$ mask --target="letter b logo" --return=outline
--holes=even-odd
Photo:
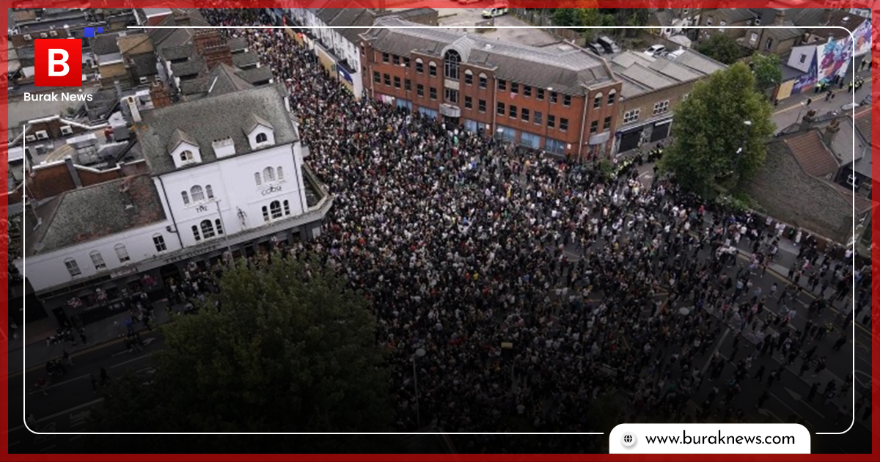
[[[39,87],[80,87],[82,83],[82,41],[78,39],[38,39],[33,42],[35,55],[34,84]]]

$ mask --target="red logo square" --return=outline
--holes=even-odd
[[[34,85],[40,87],[82,87],[82,41],[78,39],[35,39],[34,44]]]

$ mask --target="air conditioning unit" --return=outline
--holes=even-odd
[[[26,41],[30,41],[32,40],[32,36],[29,34],[24,34],[23,39]]]
[[[58,35],[57,31],[52,30],[52,31],[49,32],[49,35],[52,37],[57,37]]]
[[[44,130],[40,130],[42,131],[37,131],[35,134],[37,138],[38,139],[42,140],[44,139],[48,139],[48,133]]]
[[[27,142],[32,142],[36,141],[36,140],[35,136],[31,135],[27,135],[25,138]]]
[[[62,126],[61,125],[60,130],[63,135],[69,135],[73,133],[72,128],[69,126]]]
[[[40,38],[48,38],[48,34],[44,32],[45,33],[40,33]]]

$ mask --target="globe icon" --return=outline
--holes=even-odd
[[[635,445],[636,441],[636,436],[632,433],[627,432],[623,434],[621,440],[621,444],[625,447],[631,447]]]

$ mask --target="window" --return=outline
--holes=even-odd
[[[194,240],[197,242],[201,240],[201,236],[199,232],[199,228],[195,225],[193,225],[191,229],[194,237]]]
[[[473,83],[473,75],[471,71],[466,69],[465,74],[465,84],[468,85],[472,85]]]
[[[410,63],[410,59],[407,57],[403,57],[403,65],[407,67],[409,67]]]
[[[505,104],[501,102],[498,102],[497,105],[497,109],[496,111],[497,115],[501,115],[501,116],[505,115]]]
[[[211,185],[206,185],[205,188],[205,193],[208,199],[213,199],[214,197]]]
[[[634,122],[638,120],[639,120],[640,113],[640,109],[632,109],[634,110],[627,111],[624,115],[624,124],[626,124]]]
[[[265,206],[262,207],[262,211],[263,217],[265,222],[269,222],[270,220],[269,212],[267,207]]]
[[[391,79],[389,74],[383,74],[383,82],[385,86],[390,86],[391,84]]]
[[[219,219],[215,219],[215,223],[216,231],[217,235],[221,235],[223,234],[222,221]]]
[[[255,182],[257,186],[260,186],[262,182],[261,180],[261,176],[259,172],[255,173],[254,172],[254,176]],[[185,199],[185,203],[187,202]]]
[[[706,25],[708,26],[712,26],[713,24],[713,18],[710,16],[709,16],[706,21]]]
[[[400,57],[397,55],[393,55],[393,59],[392,60],[394,65],[400,65]]]
[[[609,117],[605,117],[603,124],[603,130],[606,130],[610,129],[611,125],[611,116],[607,116]]]
[[[64,262],[67,269],[71,277],[76,277],[82,274],[76,261],[71,258],[67,258]]]
[[[256,137],[256,143],[264,143],[268,141],[268,138],[266,134],[264,133],[258,133]]]
[[[537,89],[536,95],[536,99],[542,101],[544,98],[544,90],[542,89]]]
[[[271,182],[275,181],[274,169],[271,167],[266,167],[263,171],[263,178],[265,182]]]
[[[423,84],[417,84],[417,95],[420,97],[424,97],[424,88]]]
[[[472,97],[468,96],[465,96],[464,101],[464,105],[466,109],[471,109],[473,108]]]
[[[186,151],[181,152],[179,157],[182,162],[192,161],[194,157],[192,152],[188,150],[184,150]]]
[[[609,93],[607,103],[609,105],[613,105],[615,101],[616,93],[616,91],[615,90],[611,90]]]
[[[556,120],[555,116],[553,115],[548,115],[548,120],[547,124],[549,128],[553,129],[555,128]]]
[[[596,109],[600,108],[602,104],[602,98],[603,94],[601,93],[597,93],[594,99],[593,108]]]
[[[388,63],[389,61],[389,53],[382,53],[382,60],[384,63]]]
[[[768,38],[765,43],[765,50],[771,50],[772,45],[773,41],[772,38]]]
[[[658,102],[654,104],[653,110],[653,114],[656,115],[664,113],[668,111],[669,105],[669,100],[663,100],[665,101]]]
[[[479,87],[484,89],[487,88],[487,77],[485,74],[481,73],[479,76]]]
[[[192,187],[190,192],[193,202],[197,202],[204,201],[204,193],[202,187],[198,185]]]
[[[160,235],[161,234],[157,234],[153,236],[153,242],[157,252],[162,252],[166,250],[168,249],[164,240],[164,236]]]
[[[433,77],[437,77],[437,67],[435,62],[431,61],[430,63],[429,61],[429,75]]]
[[[430,99],[435,100],[437,99],[437,89],[434,87],[430,87],[429,89]]]
[[[511,89],[511,93],[518,94],[519,90],[519,84],[515,82],[512,82],[510,87]]]
[[[282,212],[281,203],[278,201],[274,201],[270,203],[270,209],[271,215],[273,219],[281,218],[282,216]]]
[[[568,119],[566,118],[560,118],[559,129],[559,130],[563,132],[567,131],[568,127]]]
[[[373,79],[375,83],[380,83],[381,81],[381,77],[379,72],[378,71],[374,71],[373,74]]]
[[[96,270],[101,270],[106,268],[106,265],[102,256],[99,251],[94,251],[89,254],[94,265]]]
[[[181,194],[184,205],[188,205],[189,203],[189,197],[187,192],[186,191],[182,191]]]
[[[130,257],[125,246],[122,244],[117,244],[114,248],[120,263],[124,263],[129,261]]]
[[[283,174],[283,170],[282,166],[278,166],[276,170],[276,177],[278,181],[283,181],[284,177]]]
[[[752,45],[756,44],[758,40],[758,34],[754,32],[753,31],[750,35],[749,43]]]
[[[501,90],[506,90],[506,81],[502,79],[499,79],[498,82],[498,89]]]
[[[525,97],[531,97],[532,95],[532,87],[528,85],[524,85],[523,91]]]
[[[522,108],[521,113],[521,120],[527,122],[530,120],[530,113],[529,109],[525,108]]]
[[[593,133],[596,133],[598,130],[598,122],[599,121],[595,120],[591,122],[590,131],[591,135]]]
[[[486,111],[487,104],[485,100],[481,99],[478,102],[478,111],[482,113],[485,113]]]
[[[404,84],[404,88],[406,92],[411,91],[411,80],[409,79],[405,79]]]
[[[543,115],[540,111],[536,111],[535,110],[533,119],[535,124],[538,125],[542,125],[543,123]]]
[[[459,69],[461,58],[457,51],[453,50],[450,50],[446,52],[444,59],[444,74],[447,79],[458,81],[459,79]]]
[[[563,106],[570,106],[571,104],[571,96],[569,95],[564,95],[563,98]]]
[[[681,102],[682,100],[682,102],[687,100],[689,96],[689,94],[685,94],[683,95],[682,96]]]
[[[400,77],[396,76],[393,77],[394,87],[397,88],[401,88],[401,81]]]
[[[424,66],[423,61],[419,58],[417,58],[415,64],[417,73],[424,73]]]
[[[510,105],[508,114],[510,118],[516,118],[518,114],[518,110],[517,106],[513,105]]]
[[[289,216],[291,212],[290,211],[289,201],[288,200],[284,200],[283,203],[284,210],[284,214],[285,216]]]
[[[550,103],[555,104],[557,103],[558,99],[558,94],[555,92],[551,92],[550,95]]]
[[[456,90],[449,88],[445,88],[444,92],[445,94],[445,99],[447,102],[454,103],[458,104],[458,98],[459,94],[458,90]]]
[[[213,225],[210,220],[203,220],[200,224],[201,233],[204,239],[208,239],[214,237],[215,233]]]
[[[805,53],[800,56],[799,62],[801,63],[805,63],[806,57]]]

